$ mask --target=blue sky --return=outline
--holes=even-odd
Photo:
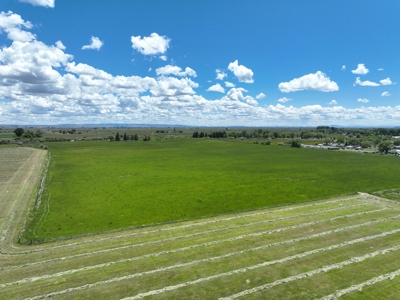
[[[0,4],[0,124],[122,123],[146,123],[221,126],[309,126],[328,125],[357,126],[400,126],[399,84],[400,24],[399,19],[400,1],[250,1],[205,1],[59,0],[2,0]]]

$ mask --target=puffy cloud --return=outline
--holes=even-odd
[[[364,75],[368,73],[369,71],[365,66],[364,64],[358,64],[357,68],[356,69],[351,71],[354,75],[355,74]]]
[[[263,93],[259,93],[256,97],[256,99],[259,99],[257,100],[262,99],[263,99],[267,96]]]
[[[30,29],[34,26],[28,21],[24,21],[21,16],[10,11],[6,13],[4,12],[0,12],[0,33],[3,31],[7,33],[7,37],[12,41],[27,42],[35,40],[36,36],[30,32],[24,30],[21,28]]]
[[[227,74],[219,69],[216,69],[216,75],[217,73],[216,78],[218,80],[223,80],[226,76],[227,78]]]
[[[156,74],[159,75],[167,75],[171,74],[177,76],[190,76],[195,77],[197,76],[196,72],[192,69],[188,67],[185,68],[185,71],[181,71],[183,70],[179,67],[178,66],[166,65],[166,66],[156,69]]]
[[[330,80],[330,78],[320,71],[318,71],[314,74],[310,74],[294,79],[289,82],[281,82],[278,86],[281,91],[286,93],[304,90],[312,90],[316,91],[329,92],[338,91],[339,88],[336,82]]]
[[[0,54],[0,80],[2,80],[0,86],[9,84],[12,85],[17,82],[21,84],[40,84],[56,82],[61,76],[54,68],[65,66],[72,56],[64,53],[61,49],[52,46],[50,47],[38,41],[28,42],[15,42],[10,47],[1,49]]]
[[[277,100],[279,101],[277,102],[284,103],[291,101],[292,99],[284,97],[283,97]]]
[[[216,92],[225,93],[225,91],[223,87],[218,83],[208,88],[207,91],[212,91]]]
[[[382,97],[387,97],[392,95],[388,92],[386,91],[381,94]]]
[[[93,37],[92,35],[91,40],[91,44],[89,45],[85,45],[81,48],[84,50],[87,49],[91,49],[98,50],[103,46],[103,42],[97,37]]]
[[[335,100],[333,100],[328,103],[331,105],[337,105],[337,101]]]
[[[235,87],[235,84],[231,83],[232,82],[225,81],[225,86],[229,88]]]
[[[342,71],[346,70],[346,65],[343,65],[341,69]]]
[[[149,90],[151,94],[157,97],[164,96],[176,96],[196,94],[193,88],[198,88],[198,84],[194,82],[189,78],[185,78],[179,79],[171,77],[166,77],[162,76],[155,82],[151,85]]]
[[[60,41],[58,41],[55,43],[56,47],[62,50],[65,50],[66,48],[63,43],[59,40]]]
[[[167,50],[169,47],[170,39],[165,36],[161,36],[156,33],[152,33],[150,36],[146,37],[136,36],[132,36],[131,39],[132,44],[132,48],[144,55],[151,55],[164,54]]]
[[[167,56],[163,55],[159,56],[160,59],[164,61],[168,60],[167,59]]]
[[[380,83],[383,85],[392,85],[393,84],[390,78],[385,78],[387,79],[380,80]]]
[[[75,62],[71,62],[73,63],[68,63],[66,67],[66,71],[74,73],[80,75],[88,75],[92,78],[95,79],[101,79],[108,80],[112,79],[112,76],[102,70],[97,69],[89,65],[80,63],[76,65]]]
[[[238,60],[234,60],[236,61],[232,62],[228,65],[228,69],[238,78],[239,82],[252,83],[254,82],[253,78],[252,78],[254,74],[252,70],[242,65],[240,65],[238,64]]]
[[[378,71],[383,71],[384,69],[383,68],[379,68]]]
[[[357,76],[355,83],[352,85],[354,86],[358,85],[363,86],[379,86],[380,84],[370,81],[366,80],[367,81],[361,81],[359,76],[358,78]]]
[[[243,88],[232,88],[227,94],[226,96],[229,100],[234,101],[239,101],[244,99],[245,98],[243,94],[243,92],[247,92],[247,90]]]
[[[368,99],[364,98],[360,98],[356,101],[362,103],[369,103],[370,101]]]
[[[258,103],[255,99],[250,96],[246,96],[245,98],[245,102],[249,105],[253,106],[257,106],[258,104]]]
[[[20,0],[18,1],[23,2],[31,4],[35,6],[41,6],[53,8],[55,7],[55,0]]]

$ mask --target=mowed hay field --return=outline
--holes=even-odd
[[[242,213],[230,214],[197,220],[128,230],[117,233],[107,233],[39,245],[3,247],[0,259],[0,299],[190,299],[335,299],[340,296],[344,299],[398,299],[400,279],[400,212],[398,204],[364,194],[356,195]]]
[[[243,143],[229,140],[191,139],[179,139],[166,141],[136,142],[78,142],[49,144],[50,164],[41,206],[35,217],[29,224],[24,237],[28,240],[45,240],[144,225],[190,219],[232,212],[249,210],[315,199],[320,199],[362,191],[373,191],[398,187],[400,180],[399,168],[400,160],[396,157],[338,152]]]

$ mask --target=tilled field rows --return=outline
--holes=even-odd
[[[172,299],[253,299],[280,298],[297,299],[322,298],[331,299],[362,294],[362,290],[373,285],[387,287],[389,282],[398,282],[400,266],[400,208],[397,203],[362,194],[341,198],[201,219],[173,224],[159,225],[83,237],[41,245],[3,247],[3,254],[0,258],[0,299],[42,299],[50,297],[57,299],[134,299],[149,298]],[[383,293],[378,287],[377,292]]]

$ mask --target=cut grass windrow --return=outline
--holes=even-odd
[[[362,287],[370,286],[383,281],[388,280],[393,280],[395,277],[400,275],[400,269],[398,269],[398,270],[375,277],[359,284],[353,285],[351,287],[344,289],[336,291],[332,294],[320,298],[320,300],[332,300],[337,299],[342,296],[354,292],[360,291],[364,288]]]
[[[112,279],[85,285],[80,287],[72,288],[62,291],[52,293],[38,297],[51,297],[71,292],[90,288],[105,284],[111,283],[166,271],[179,268],[187,267],[206,262],[210,262],[243,254],[262,250],[276,246],[293,243],[323,236],[359,227],[364,224],[360,224],[336,229],[304,237],[269,244],[240,251],[233,252],[218,256],[174,265],[166,267]],[[287,261],[305,257],[310,255],[343,247],[395,234],[400,232],[400,229],[393,230],[369,236],[363,237],[333,245],[312,250],[291,256],[267,262],[257,265],[259,267],[282,263]],[[192,249],[193,245],[185,248],[162,252],[124,260],[71,270],[54,274],[28,278],[5,284],[0,284],[0,288],[20,284],[56,277],[73,274],[82,271],[105,267],[118,263],[123,263],[170,253]],[[366,222],[369,226],[372,222]],[[31,298],[34,299],[42,299],[40,298]]]
[[[52,259],[48,260],[25,264],[21,266],[14,266],[2,268],[1,270],[9,270],[14,268],[18,268],[59,261],[65,261],[69,259],[81,257],[91,256],[95,254],[99,254],[108,253],[114,251],[119,251],[124,249],[128,249],[136,247],[142,247],[155,244],[168,242],[183,239],[197,237],[201,235],[205,235],[217,232],[243,228],[251,226],[255,224],[271,222],[271,220],[270,220],[229,227],[228,228],[205,231],[197,233],[153,241],[136,244],[90,252]],[[380,208],[382,209],[360,212],[354,213],[321,220],[283,227],[260,232],[252,233],[214,241],[182,248],[177,251],[182,251],[195,248],[218,244],[219,243],[228,242],[250,237],[254,237],[281,232],[287,230],[300,228],[331,221],[363,215],[387,210],[387,208]],[[166,253],[170,253],[175,250],[168,251],[162,251],[157,256]],[[388,220],[391,218],[395,218],[400,217],[400,215],[393,217],[383,219]],[[369,224],[373,224],[374,221],[369,222]],[[147,255],[149,257],[155,255]],[[336,208],[331,210],[337,210]]]

